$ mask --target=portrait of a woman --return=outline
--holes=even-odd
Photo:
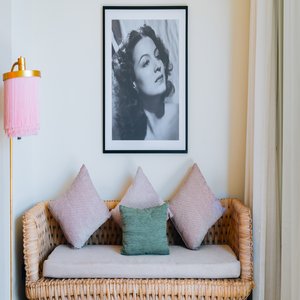
[[[145,24],[135,29],[130,31],[122,41],[118,50],[113,54],[112,65],[114,109],[112,135],[113,140],[178,140],[179,136],[179,105],[172,97],[176,90],[175,85],[170,81],[170,76],[173,70],[173,64],[170,60],[169,53],[161,37],[159,37],[151,26]]]

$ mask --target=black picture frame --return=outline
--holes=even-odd
[[[103,6],[103,153],[188,153],[188,92],[187,88],[188,76],[188,6]],[[136,32],[142,33],[136,42],[132,42],[138,34]],[[132,68],[131,58],[135,62]],[[160,40],[158,43],[157,36]]]

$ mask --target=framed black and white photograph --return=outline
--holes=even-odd
[[[103,131],[103,153],[187,153],[187,6],[182,6],[103,6]]]

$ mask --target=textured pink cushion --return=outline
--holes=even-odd
[[[103,201],[98,195],[90,178],[88,171],[84,165],[80,168],[80,171],[68,191],[66,192],[60,197],[54,200],[50,201],[48,206],[52,214],[59,224],[68,242],[76,248],[81,248],[91,235],[110,217],[110,213],[107,207]]]
[[[126,206],[132,208],[137,208],[141,209],[148,208],[164,204],[164,202],[158,195],[152,186],[148,179],[144,174],[140,166],[137,171],[136,175],[132,184],[128,189],[126,193],[119,203],[111,212],[113,218],[115,222],[121,226],[121,217],[119,209],[119,205]]]
[[[194,164],[189,174],[173,198],[169,201],[169,207],[173,215],[172,220],[178,232],[181,236],[186,246],[191,249],[195,249],[199,248],[209,228],[222,216],[224,209],[221,205],[219,200],[214,195],[208,186],[201,172],[196,164]]]

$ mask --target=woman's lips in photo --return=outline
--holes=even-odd
[[[163,79],[163,74],[162,74],[156,78],[155,83],[159,81],[160,83]]]

